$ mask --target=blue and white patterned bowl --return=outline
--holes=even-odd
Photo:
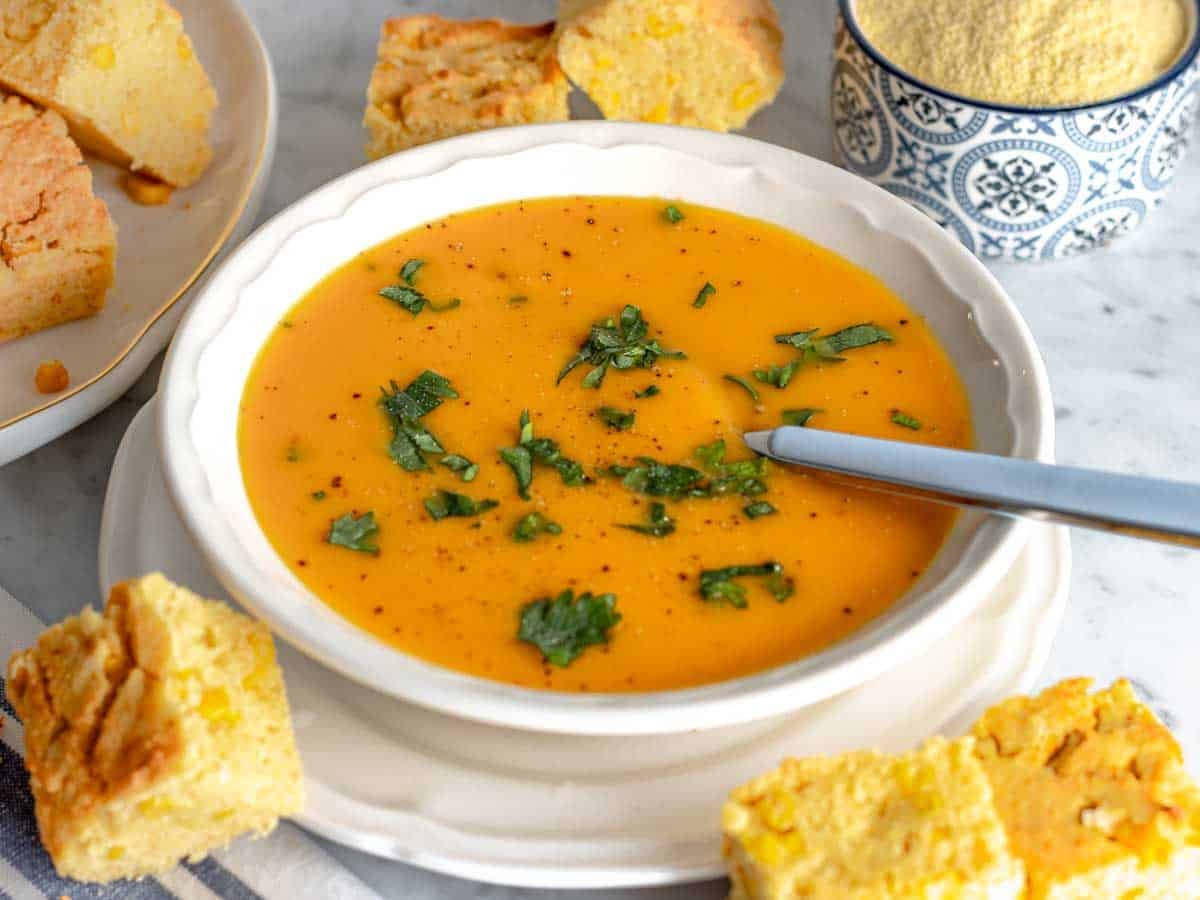
[[[1054,260],[1099,247],[1137,227],[1163,199],[1188,146],[1192,124],[1200,108],[1200,0],[1191,3],[1192,38],[1173,68],[1145,87],[1103,104],[1056,108],[1014,107],[969,100],[937,89],[910,76],[882,57],[863,35],[855,20],[852,0],[840,0],[831,91],[835,154],[840,164],[920,208],[984,259]]]

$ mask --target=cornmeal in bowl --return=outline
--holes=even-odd
[[[607,118],[689,125],[724,131],[743,126],[754,112],[773,100],[785,80],[781,52],[783,38],[771,0],[679,0],[669,3],[652,3],[641,0],[560,0],[559,59],[571,80],[585,90]]]
[[[281,817],[299,811],[303,801],[300,760],[294,743],[282,678],[268,629],[219,602],[203,600],[157,574],[115,586],[102,614],[89,608],[46,631],[33,648],[13,654],[8,667],[7,696],[24,724],[26,753],[40,836],[61,875],[85,881],[105,882],[167,871],[183,857],[197,859],[246,830],[265,835]]]
[[[735,790],[723,809],[724,849],[733,886],[731,900],[781,900],[802,897],[814,900],[904,900],[937,897],[986,900],[1021,897],[1023,881],[1021,864],[1009,854],[1004,831],[992,804],[992,791],[969,738],[950,742],[936,738],[915,752],[893,758],[868,750],[838,757],[786,761],[777,769]]]
[[[570,86],[555,57],[554,23],[526,26],[491,19],[454,22],[431,14],[390,19],[382,26],[377,60],[368,89],[364,123],[371,135],[365,151],[372,160],[409,147],[460,134],[501,126],[567,120]]]
[[[195,182],[207,167],[212,155],[207,133],[217,97],[193,49],[178,12],[164,0],[6,0],[0,8],[0,85],[64,116],[75,139],[87,150],[181,188]]]
[[[1028,869],[1030,900],[1070,900],[1106,897],[1145,900],[1190,900],[1200,896],[1200,793],[1184,771],[1179,744],[1123,680],[1098,693],[1090,693],[1087,679],[1063,682],[1036,697],[1016,697],[989,710],[974,727],[977,753],[992,784],[998,811],[1014,851]]]
[[[113,279],[116,244],[115,228],[104,203],[92,194],[92,177],[62,118],[56,112],[39,110],[18,98],[0,94],[0,342],[91,315],[102,309]]]

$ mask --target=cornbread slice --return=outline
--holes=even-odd
[[[1127,681],[1119,681],[1107,690],[1089,694],[1089,679],[1066,680],[1038,696],[1013,698],[989,710],[973,728],[978,754],[994,790],[997,807],[1014,853],[1024,861],[1028,875],[1030,900],[1075,900],[1079,898],[1113,898],[1145,900],[1192,900],[1200,896],[1200,793],[1184,771],[1179,747],[1167,729],[1139,701]]]
[[[211,160],[208,132],[211,114],[217,103],[216,95],[185,34],[180,14],[164,0],[4,0],[0,5],[0,85],[39,104],[57,110],[67,120],[73,136],[83,147],[134,170],[143,170],[175,186],[188,186],[199,178]]]
[[[723,809],[724,849],[733,885],[732,900],[892,900],[941,897],[961,900],[1019,898],[1023,883],[1022,867],[1008,852],[1004,831],[992,805],[991,790],[969,737],[951,742],[935,737],[918,750],[898,757],[865,750],[834,758],[786,760],[779,768],[735,790]]]
[[[559,61],[573,82],[586,91],[607,118],[681,124],[723,131],[743,126],[754,112],[774,99],[785,78],[781,57],[782,37],[775,8],[769,0],[665,0],[659,3],[642,0],[559,0]]]
[[[113,277],[116,248],[115,229],[104,203],[92,194],[92,177],[59,114],[38,110],[18,98],[0,93],[0,342],[96,313],[102,308]]]
[[[8,664],[8,696],[25,726],[26,755],[41,838],[62,876],[97,882],[164,872],[185,856],[195,859],[245,831],[270,832],[280,816],[298,812],[303,802],[300,762],[293,739],[283,682],[268,629],[216,601],[206,601],[154,574],[114,587],[102,615],[89,608],[46,631],[33,648],[14,654]]]
[[[530,26],[512,24],[495,19],[451,21],[432,14],[390,19],[382,25],[377,61],[369,84],[364,122],[370,133],[366,156],[376,159],[405,148],[464,133],[501,126],[567,120],[569,84],[556,59],[553,38],[554,22]]]

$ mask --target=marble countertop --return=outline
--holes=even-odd
[[[1052,265],[997,265],[993,270],[1027,318],[1047,360],[1056,402],[1060,462],[1200,481],[1200,177],[1200,152],[1183,165],[1172,196],[1139,232],[1103,252]],[[1127,675],[1182,740],[1194,773],[1200,765],[1200,553],[1076,531],[1071,602],[1042,681],[1086,674],[1103,682]],[[407,0],[345,0],[317,5],[245,0],[273,56],[281,92],[279,147],[262,217],[363,161],[360,122],[363,93],[373,59],[378,24],[387,16],[432,9],[450,15],[493,14],[532,22],[552,15],[552,0],[428,0],[419,6]],[[106,480],[117,444],[134,412],[154,393],[157,365],[116,405],[45,448],[0,470],[0,584],[46,619],[62,617],[97,597],[96,542]],[[827,94],[833,0],[783,0],[782,7],[787,38],[788,84],[778,101],[755,119],[747,133],[825,159],[831,154]],[[506,900],[520,896],[567,897],[569,892],[528,892],[470,883],[332,848],[343,861],[386,897]],[[723,883],[674,889],[589,892],[595,900],[724,897]]]

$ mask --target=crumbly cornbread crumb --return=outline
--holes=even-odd
[[[167,871],[183,857],[197,859],[246,830],[264,834],[273,829],[279,816],[297,813],[303,801],[300,763],[293,739],[283,682],[268,629],[218,602],[204,600],[156,574],[115,586],[102,615],[89,608],[46,631],[33,648],[14,654],[8,666],[8,697],[24,724],[26,752],[40,835],[60,874],[81,880],[103,882]]]
[[[743,126],[754,112],[773,100],[783,83],[782,34],[772,0],[671,0],[650,3],[643,0],[559,0],[559,59],[571,80],[586,91],[607,118],[689,125],[724,131]]]
[[[735,790],[723,809],[724,851],[730,870],[734,897],[746,900],[892,900],[941,897],[961,900],[1018,898],[1023,881],[1020,863],[1013,859],[991,801],[991,790],[968,737],[951,742],[935,737],[918,750],[898,757],[865,751],[835,757],[785,761],[779,768]]]
[[[858,0],[854,10],[864,34],[882,55],[912,75],[936,87],[981,101],[1038,107],[1092,103],[1121,95],[1147,84],[1170,67],[1183,48],[1188,36],[1188,13],[1180,0],[959,0]]]
[[[213,155],[208,139],[209,122],[218,100],[185,32],[180,14],[164,0],[5,0],[0,9],[0,84],[64,115],[75,139],[85,148],[134,170],[144,170],[170,184],[184,187],[198,180]]]
[[[92,177],[60,116],[51,111],[40,111],[18,98],[0,93],[0,342],[96,313],[102,308],[112,280],[116,246],[115,229],[104,203],[92,194]]]
[[[365,151],[372,160],[409,147],[460,134],[501,126],[567,120],[569,84],[555,58],[553,22],[528,27],[491,19],[452,22],[433,14],[390,19],[382,25],[377,61],[368,88],[364,123],[371,135]]]
[[[35,372],[35,386],[39,393],[50,394],[61,392],[69,386],[70,380],[69,372],[63,363],[59,360],[51,360],[39,364]]]
[[[1194,900],[1200,896],[1200,793],[1185,772],[1177,742],[1147,707],[1140,703],[1128,682],[1120,680],[1107,690],[1089,694],[1090,680],[1078,679],[1061,683],[1038,696],[1013,698],[989,710],[973,728],[978,755],[992,784],[996,803],[1015,855],[1024,861],[1028,875],[1030,900],[1075,900],[1079,898],[1113,898],[1145,900]]]

